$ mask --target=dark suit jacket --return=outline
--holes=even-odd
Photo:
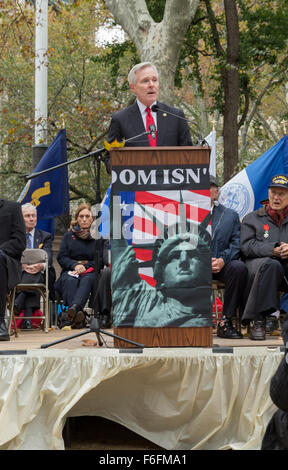
[[[25,226],[20,204],[15,202],[2,199],[0,199],[0,249],[6,254],[6,258],[8,274],[8,286],[9,290],[21,281],[21,266],[20,261],[22,252],[26,247],[26,243]]]
[[[158,103],[160,109],[157,113],[157,146],[191,146],[192,144],[189,127],[187,121],[164,113],[166,110],[183,118],[185,117],[183,111],[177,108],[171,107],[162,103]],[[144,123],[136,100],[134,104],[114,114],[112,117],[108,135],[108,141],[112,143],[116,138],[119,143],[123,138],[127,139],[138,135],[145,132]],[[146,135],[126,143],[125,146],[135,147],[138,146],[149,146],[148,136]]]
[[[231,209],[227,208],[220,204],[218,206],[214,206],[212,214],[212,231],[211,256],[217,258],[222,257],[226,265],[230,261],[239,259],[240,255],[240,221],[237,212]]]
[[[52,245],[52,235],[48,232],[39,229],[35,229],[34,238],[34,248],[38,248],[43,249],[47,252],[48,256],[48,262],[49,266],[52,266],[53,262]]]

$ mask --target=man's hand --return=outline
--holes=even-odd
[[[71,272],[74,274],[79,274],[77,275],[84,273],[86,270],[85,266],[83,264],[79,264],[75,266],[73,271]]]
[[[22,264],[22,270],[30,274],[36,274],[44,269],[44,264],[42,263],[38,263],[30,265],[26,264]]]
[[[281,252],[280,248],[282,247],[278,246],[276,247],[274,247],[273,252],[273,256],[280,258],[281,258]]]
[[[283,259],[287,259],[288,257],[288,244],[283,242],[281,242],[280,247],[277,248],[279,248],[280,258]]]
[[[223,259],[224,258],[212,258],[212,273],[219,273],[222,269],[225,263]]]

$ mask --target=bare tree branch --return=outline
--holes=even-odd
[[[180,53],[181,46],[184,40],[186,32],[194,17],[199,4],[199,0],[166,0],[164,15],[161,22],[156,23],[150,15],[145,0],[128,0],[124,2],[120,2],[116,0],[105,0],[105,4],[112,13],[117,21],[128,34],[136,46],[142,61],[151,61],[157,66],[161,82],[165,83],[165,87],[161,87],[159,98],[168,103],[173,104],[174,98],[174,79]]]

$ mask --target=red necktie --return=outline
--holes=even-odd
[[[149,133],[150,131],[149,126],[152,125],[154,125],[155,129],[155,138],[152,138],[151,134],[148,134],[148,137],[150,146],[156,146],[157,144],[157,135],[155,123],[149,107],[147,107],[146,110],[146,129]]]

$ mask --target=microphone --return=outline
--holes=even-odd
[[[159,111],[163,111],[161,112],[169,114],[175,117],[183,120],[197,126],[198,130],[198,138],[197,145],[208,145],[208,144],[205,139],[203,139],[200,127],[198,123],[194,121],[189,120],[186,118],[170,112],[165,109],[160,108],[157,104],[154,104],[151,108],[152,111],[157,113]]]
[[[153,140],[154,138],[155,140],[156,132],[156,126],[154,124],[150,124],[152,125],[149,125],[149,128],[150,134]]]

